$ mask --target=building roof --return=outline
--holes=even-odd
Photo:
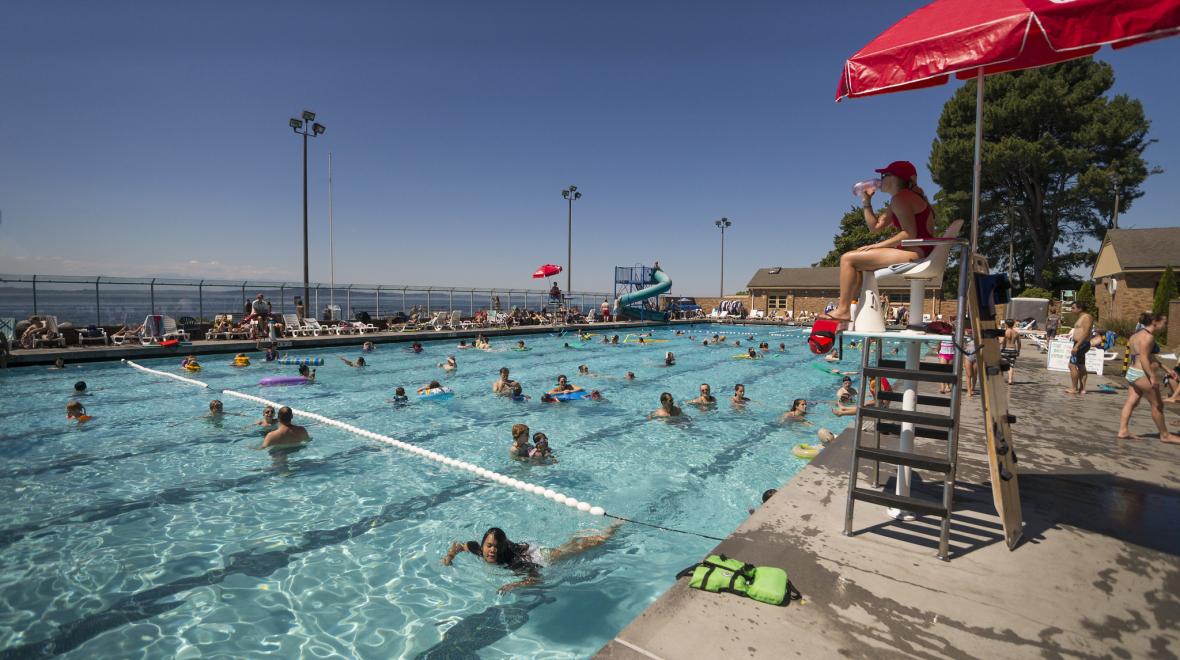
[[[1180,226],[1142,229],[1113,229],[1108,231],[1103,244],[1109,243],[1116,253],[1119,265],[1125,270],[1136,269],[1163,269],[1170,265],[1180,265]]]
[[[839,289],[839,267],[833,267],[791,268],[774,267],[758,269],[747,285],[747,289]],[[906,289],[906,286],[881,286],[886,289]]]

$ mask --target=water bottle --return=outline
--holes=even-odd
[[[852,188],[852,192],[854,196],[859,198],[867,194],[872,194],[879,190],[881,184],[881,180],[877,178],[856,182]]]

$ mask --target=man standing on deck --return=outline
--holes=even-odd
[[[1086,382],[1087,374],[1085,362],[1085,358],[1091,347],[1090,338],[1093,327],[1093,319],[1081,302],[1075,299],[1073,303],[1073,310],[1077,316],[1071,335],[1073,342],[1069,364],[1071,383],[1072,388],[1064,391],[1068,394],[1084,395],[1086,390]]]

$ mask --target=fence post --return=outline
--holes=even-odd
[[[33,310],[33,315],[38,315],[38,306],[36,284],[36,280],[37,276],[34,274],[32,281],[32,288]]]
[[[427,287],[426,292],[426,311],[428,315],[431,313],[431,298],[430,294],[431,290],[430,287]]]
[[[511,312],[512,306],[512,293],[510,289],[507,292],[507,311]],[[502,312],[505,310],[501,310]]]
[[[349,284],[348,288],[346,290],[346,306],[347,312],[346,319],[350,319],[354,317],[351,308],[351,289],[353,285]]]
[[[101,279],[101,276],[97,276],[95,284],[96,304],[96,325],[101,327],[101,315],[100,296],[99,287]]]
[[[379,284],[376,289],[376,315],[377,319],[381,319],[380,310],[380,291],[381,287]]]
[[[200,323],[204,323],[203,306],[203,279],[198,284],[198,293],[199,307],[198,318]]]
[[[320,289],[320,285],[318,283],[315,288],[315,296],[314,294],[315,302],[315,310],[319,310],[320,308],[318,300],[319,293]],[[323,315],[318,315],[313,318],[317,318]]]
[[[150,283],[150,294],[151,314],[155,316],[156,312],[154,298],[154,285],[157,278],[153,278]]]
[[[469,318],[474,316],[474,289],[470,290],[469,309]]]
[[[404,315],[408,316],[408,310],[406,304],[406,289],[404,286],[401,293],[402,303],[402,307],[401,311]]]
[[[280,315],[285,315],[285,282],[280,284]]]
[[[454,307],[453,299],[454,291],[453,286],[448,293],[448,312],[453,311]]]
[[[246,293],[246,282],[244,281],[241,286],[242,292],[242,303],[240,308],[244,310],[246,307],[248,300]]]

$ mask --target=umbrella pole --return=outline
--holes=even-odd
[[[981,153],[983,134],[982,123],[983,119],[984,85],[984,71],[980,67],[977,71],[976,80],[976,107],[973,173],[973,189],[969,261],[973,257],[977,247],[979,211],[981,192]]]

